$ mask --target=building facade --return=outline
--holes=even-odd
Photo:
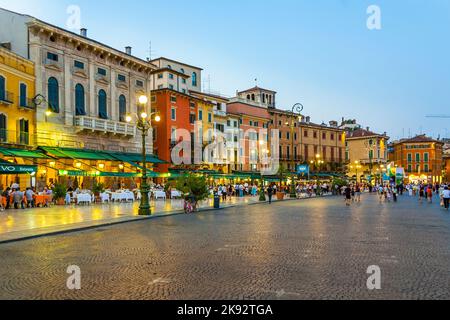
[[[404,168],[409,182],[414,183],[420,182],[433,183],[441,183],[443,180],[443,171],[444,167],[443,156],[443,150],[444,142],[430,138],[424,135],[420,135],[412,138],[405,139],[395,142],[390,145],[390,153],[389,158],[396,166]]]
[[[28,150],[33,149],[36,145],[36,112],[33,100],[35,96],[35,72],[34,63],[12,52],[6,48],[0,47],[0,152],[11,164],[20,165],[29,165],[34,164],[32,160],[21,158],[23,157],[9,157],[12,152],[20,154],[20,150]],[[8,170],[0,170],[0,190],[14,182],[18,182],[22,186],[31,186],[31,177],[27,174],[20,174],[17,171],[13,174],[7,174]]]
[[[387,147],[389,138],[386,134],[379,134],[372,132],[369,127],[365,129],[357,128],[356,129],[347,131],[346,138],[346,154],[345,159],[348,164],[348,173],[350,177],[357,178],[358,181],[370,180],[374,182],[379,179],[387,165],[389,160]]]

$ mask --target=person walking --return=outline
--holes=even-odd
[[[394,186],[392,190],[393,197],[393,201],[396,202],[397,202],[398,194],[398,187],[396,186]]]
[[[355,201],[359,203],[361,202],[361,188],[359,184],[357,184],[355,190]]]
[[[433,188],[431,184],[429,186],[428,184],[427,195],[428,203],[432,204],[430,203],[432,203],[433,193]]]
[[[269,200],[269,204],[272,204],[272,199],[274,192],[273,186],[271,185],[270,185],[267,190]]]
[[[420,185],[419,188],[419,202],[422,203],[423,201],[424,196],[425,198],[425,187],[422,185]]]
[[[450,202],[450,193],[449,186],[445,186],[442,195],[444,203],[444,207],[447,211],[449,210]]]
[[[344,193],[345,193],[346,202],[346,206],[351,206],[352,198],[352,190],[349,185],[345,189]]]

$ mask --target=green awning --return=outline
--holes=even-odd
[[[114,161],[118,161],[113,156],[106,152],[90,150],[76,149],[63,148],[49,147],[39,147],[48,154],[58,158],[68,159],[81,160],[95,160]]]
[[[92,172],[85,171],[67,170],[59,170],[59,176],[83,177],[112,177],[133,178],[138,178],[142,176],[140,173],[120,172],[102,172],[98,171]],[[155,177],[156,173],[152,172],[150,172],[146,175],[151,178],[151,177]]]
[[[33,151],[21,149],[15,149],[0,147],[0,153],[8,157],[28,158],[37,159],[41,159],[50,158],[38,150]]]
[[[120,159],[120,161],[136,163],[142,163],[143,158],[142,154],[134,153],[111,152],[110,152],[108,152],[110,155],[118,159]],[[157,164],[161,164],[168,163],[151,154],[146,154],[146,159],[147,163]]]

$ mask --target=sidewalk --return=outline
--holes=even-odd
[[[116,224],[132,221],[146,219],[150,219],[177,214],[183,213],[184,200],[170,200],[164,201],[151,201],[152,211],[152,216],[148,217],[142,217],[137,214],[140,202],[128,203],[99,204],[88,206],[54,206],[50,208],[38,208],[22,210],[8,210],[0,213],[0,243],[37,237],[39,236],[56,234],[69,231],[74,231],[101,226]],[[244,198],[233,198],[224,203],[221,202],[221,208],[258,203],[259,197],[246,197]],[[200,204],[200,210],[205,210],[212,209],[214,201],[210,200]]]

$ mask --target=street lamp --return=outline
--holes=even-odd
[[[303,105],[299,103],[296,103],[292,108],[292,115],[290,127],[291,127],[291,137],[292,145],[291,143],[292,149],[291,148],[292,156],[292,166],[293,170],[291,173],[291,179],[290,198],[295,198],[297,197],[294,180],[295,182],[295,176],[294,172],[296,169],[295,170],[295,165],[296,155],[294,151],[295,149],[295,142],[294,138],[295,134],[295,129],[296,119],[301,117],[301,113],[304,109]]]
[[[138,98],[139,104],[142,108],[140,115],[134,114],[130,114],[126,116],[126,120],[129,124],[132,120],[133,115],[138,119],[136,123],[138,130],[142,131],[142,163],[143,167],[142,172],[141,195],[141,203],[139,209],[139,215],[144,216],[151,215],[151,210],[149,200],[149,186],[147,183],[147,167],[146,138],[149,132],[152,128],[152,117],[155,116],[154,118],[155,122],[160,122],[161,120],[160,116],[156,112],[148,114],[145,110],[148,102],[147,96],[143,95]]]
[[[359,163],[359,161],[355,161],[356,175],[356,183],[358,183],[358,169],[361,169],[362,167]]]

